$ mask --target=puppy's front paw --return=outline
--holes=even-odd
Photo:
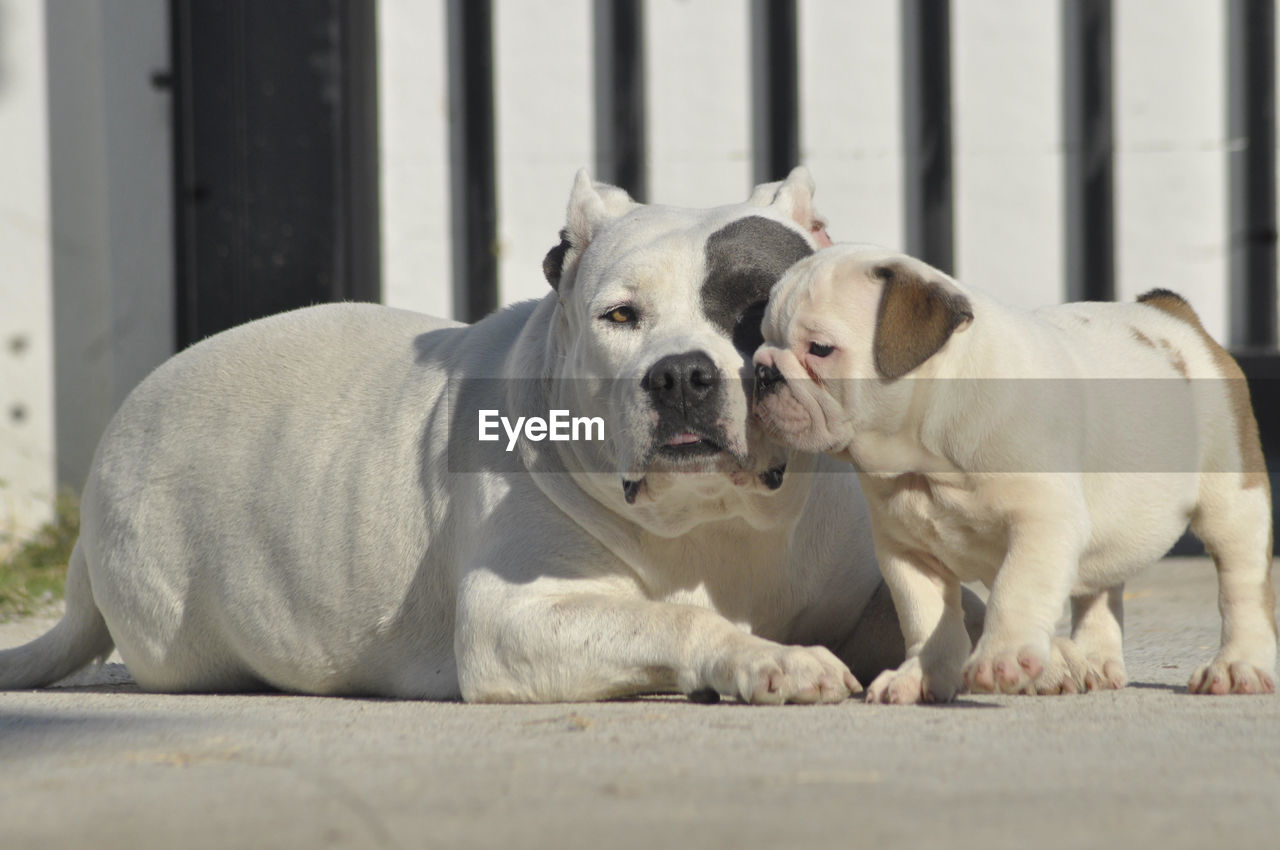
[[[1271,671],[1245,661],[1233,660],[1220,656],[1212,662],[1197,669],[1189,681],[1188,689],[1191,693],[1221,695],[1228,694],[1247,694],[1274,693],[1276,689],[1275,677]]]
[[[861,692],[862,688],[847,666],[825,647],[784,646],[761,641],[759,643],[734,649],[722,660],[713,676],[712,687],[720,693],[735,696],[745,702],[756,704],[808,703],[831,703],[843,701],[853,693]]]
[[[1123,659],[1092,654],[1086,655],[1073,640],[1056,636],[1051,643],[1049,662],[1034,683],[1036,693],[1043,695],[1080,693],[1100,689],[1122,689],[1128,680]]]
[[[960,685],[960,677],[926,676],[918,657],[911,657],[897,668],[881,672],[867,689],[866,701],[870,703],[895,704],[906,704],[940,702],[948,702],[954,699]]]
[[[965,665],[963,671],[963,681],[973,693],[1035,694],[1034,683],[1044,671],[1048,662],[1047,651],[1029,643],[1013,648],[992,646],[981,640]]]

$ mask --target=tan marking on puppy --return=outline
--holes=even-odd
[[[1185,360],[1181,352],[1175,349],[1166,341],[1161,341],[1162,347],[1168,352],[1170,364],[1185,380],[1190,381],[1189,371]]]
[[[876,267],[872,273],[884,282],[884,288],[879,305],[873,343],[873,354],[875,366],[880,375],[889,379],[896,379],[915,369],[939,350],[957,328],[974,318],[968,301],[962,295],[948,292],[938,283],[927,281],[903,265],[888,264]]]
[[[1171,366],[1185,379],[1189,380],[1189,373],[1185,360],[1180,351],[1174,348],[1168,340],[1164,339],[1154,341],[1136,327],[1130,326],[1130,332],[1136,341],[1151,348],[1164,351],[1167,355]]]
[[[1130,326],[1130,331],[1132,335],[1138,342],[1154,349],[1156,345],[1151,339],[1135,327]]]
[[[1269,482],[1261,449],[1259,433],[1245,376],[1234,358],[1206,332],[1192,306],[1180,296],[1168,290],[1156,289],[1139,296],[1138,302],[1156,308],[1189,324],[1201,335],[1220,373],[1227,380],[1232,412],[1237,428],[1237,437],[1242,463],[1245,488],[1264,487],[1269,488]],[[1185,374],[1185,362],[1180,370]]]

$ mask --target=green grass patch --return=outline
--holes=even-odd
[[[79,502],[74,494],[66,491],[57,498],[54,519],[24,541],[9,541],[0,533],[0,621],[31,615],[63,597],[68,560],[79,533]]]

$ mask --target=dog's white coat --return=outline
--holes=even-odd
[[[1274,690],[1276,634],[1270,578],[1271,502],[1251,412],[1231,395],[1243,391],[1238,369],[1194,321],[1151,305],[1082,303],[1025,312],[1004,307],[917,260],[864,246],[836,246],[795,265],[774,288],[755,362],[779,370],[786,381],[757,399],[757,412],[783,441],[854,462],[872,511],[878,559],[899,611],[909,658],[900,669],[882,674],[868,689],[868,699],[897,702],[951,698],[960,689],[1055,692],[1125,684],[1121,639],[1122,588],[1124,580],[1164,555],[1189,524],[1217,561],[1224,640],[1215,659],[1192,676],[1191,689],[1210,692]],[[885,286],[875,269],[895,267],[970,307],[937,350],[908,374],[889,380],[877,370],[873,349]],[[973,652],[959,616],[960,581],[981,580],[991,589],[984,632]],[[1074,611],[1072,640],[1052,639],[1054,625],[1069,597]]]
[[[82,535],[70,562],[66,616],[55,629],[26,647],[0,652],[0,687],[31,687],[53,681],[116,647],[141,687],[164,691],[222,691],[269,687],[300,692],[501,701],[587,700],[655,690],[707,691],[763,702],[839,700],[858,687],[844,664],[894,655],[891,618],[859,632],[859,619],[880,584],[857,480],[825,457],[795,454],[779,490],[763,487],[756,476],[790,454],[749,429],[746,360],[704,316],[697,298],[707,235],[748,214],[779,222],[816,244],[811,180],[800,168],[785,183],[761,186],[748,202],[706,211],[636,205],[620,190],[579,177],[569,204],[567,233],[574,246],[557,293],[506,309],[470,327],[379,306],[350,304],[315,307],[263,319],[210,338],[164,363],[131,394],[101,440],[82,499]],[[737,460],[721,455],[697,474],[648,467],[641,498],[627,505],[621,486],[652,439],[638,379],[658,356],[696,346],[711,353],[728,387],[723,415]],[[478,407],[516,417],[561,408],[607,420],[607,443],[523,443],[506,466],[475,438]],[[646,321],[632,334],[607,326],[598,318],[622,293],[643,307]],[[475,393],[467,421],[451,421],[461,393]]]

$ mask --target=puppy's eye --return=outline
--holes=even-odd
[[[635,324],[638,320],[638,313],[630,306],[623,305],[615,307],[603,314],[600,318],[605,321],[617,324]]]
[[[830,345],[825,345],[814,342],[809,345],[808,353],[820,358],[824,358],[831,354],[834,350],[834,346]]]

